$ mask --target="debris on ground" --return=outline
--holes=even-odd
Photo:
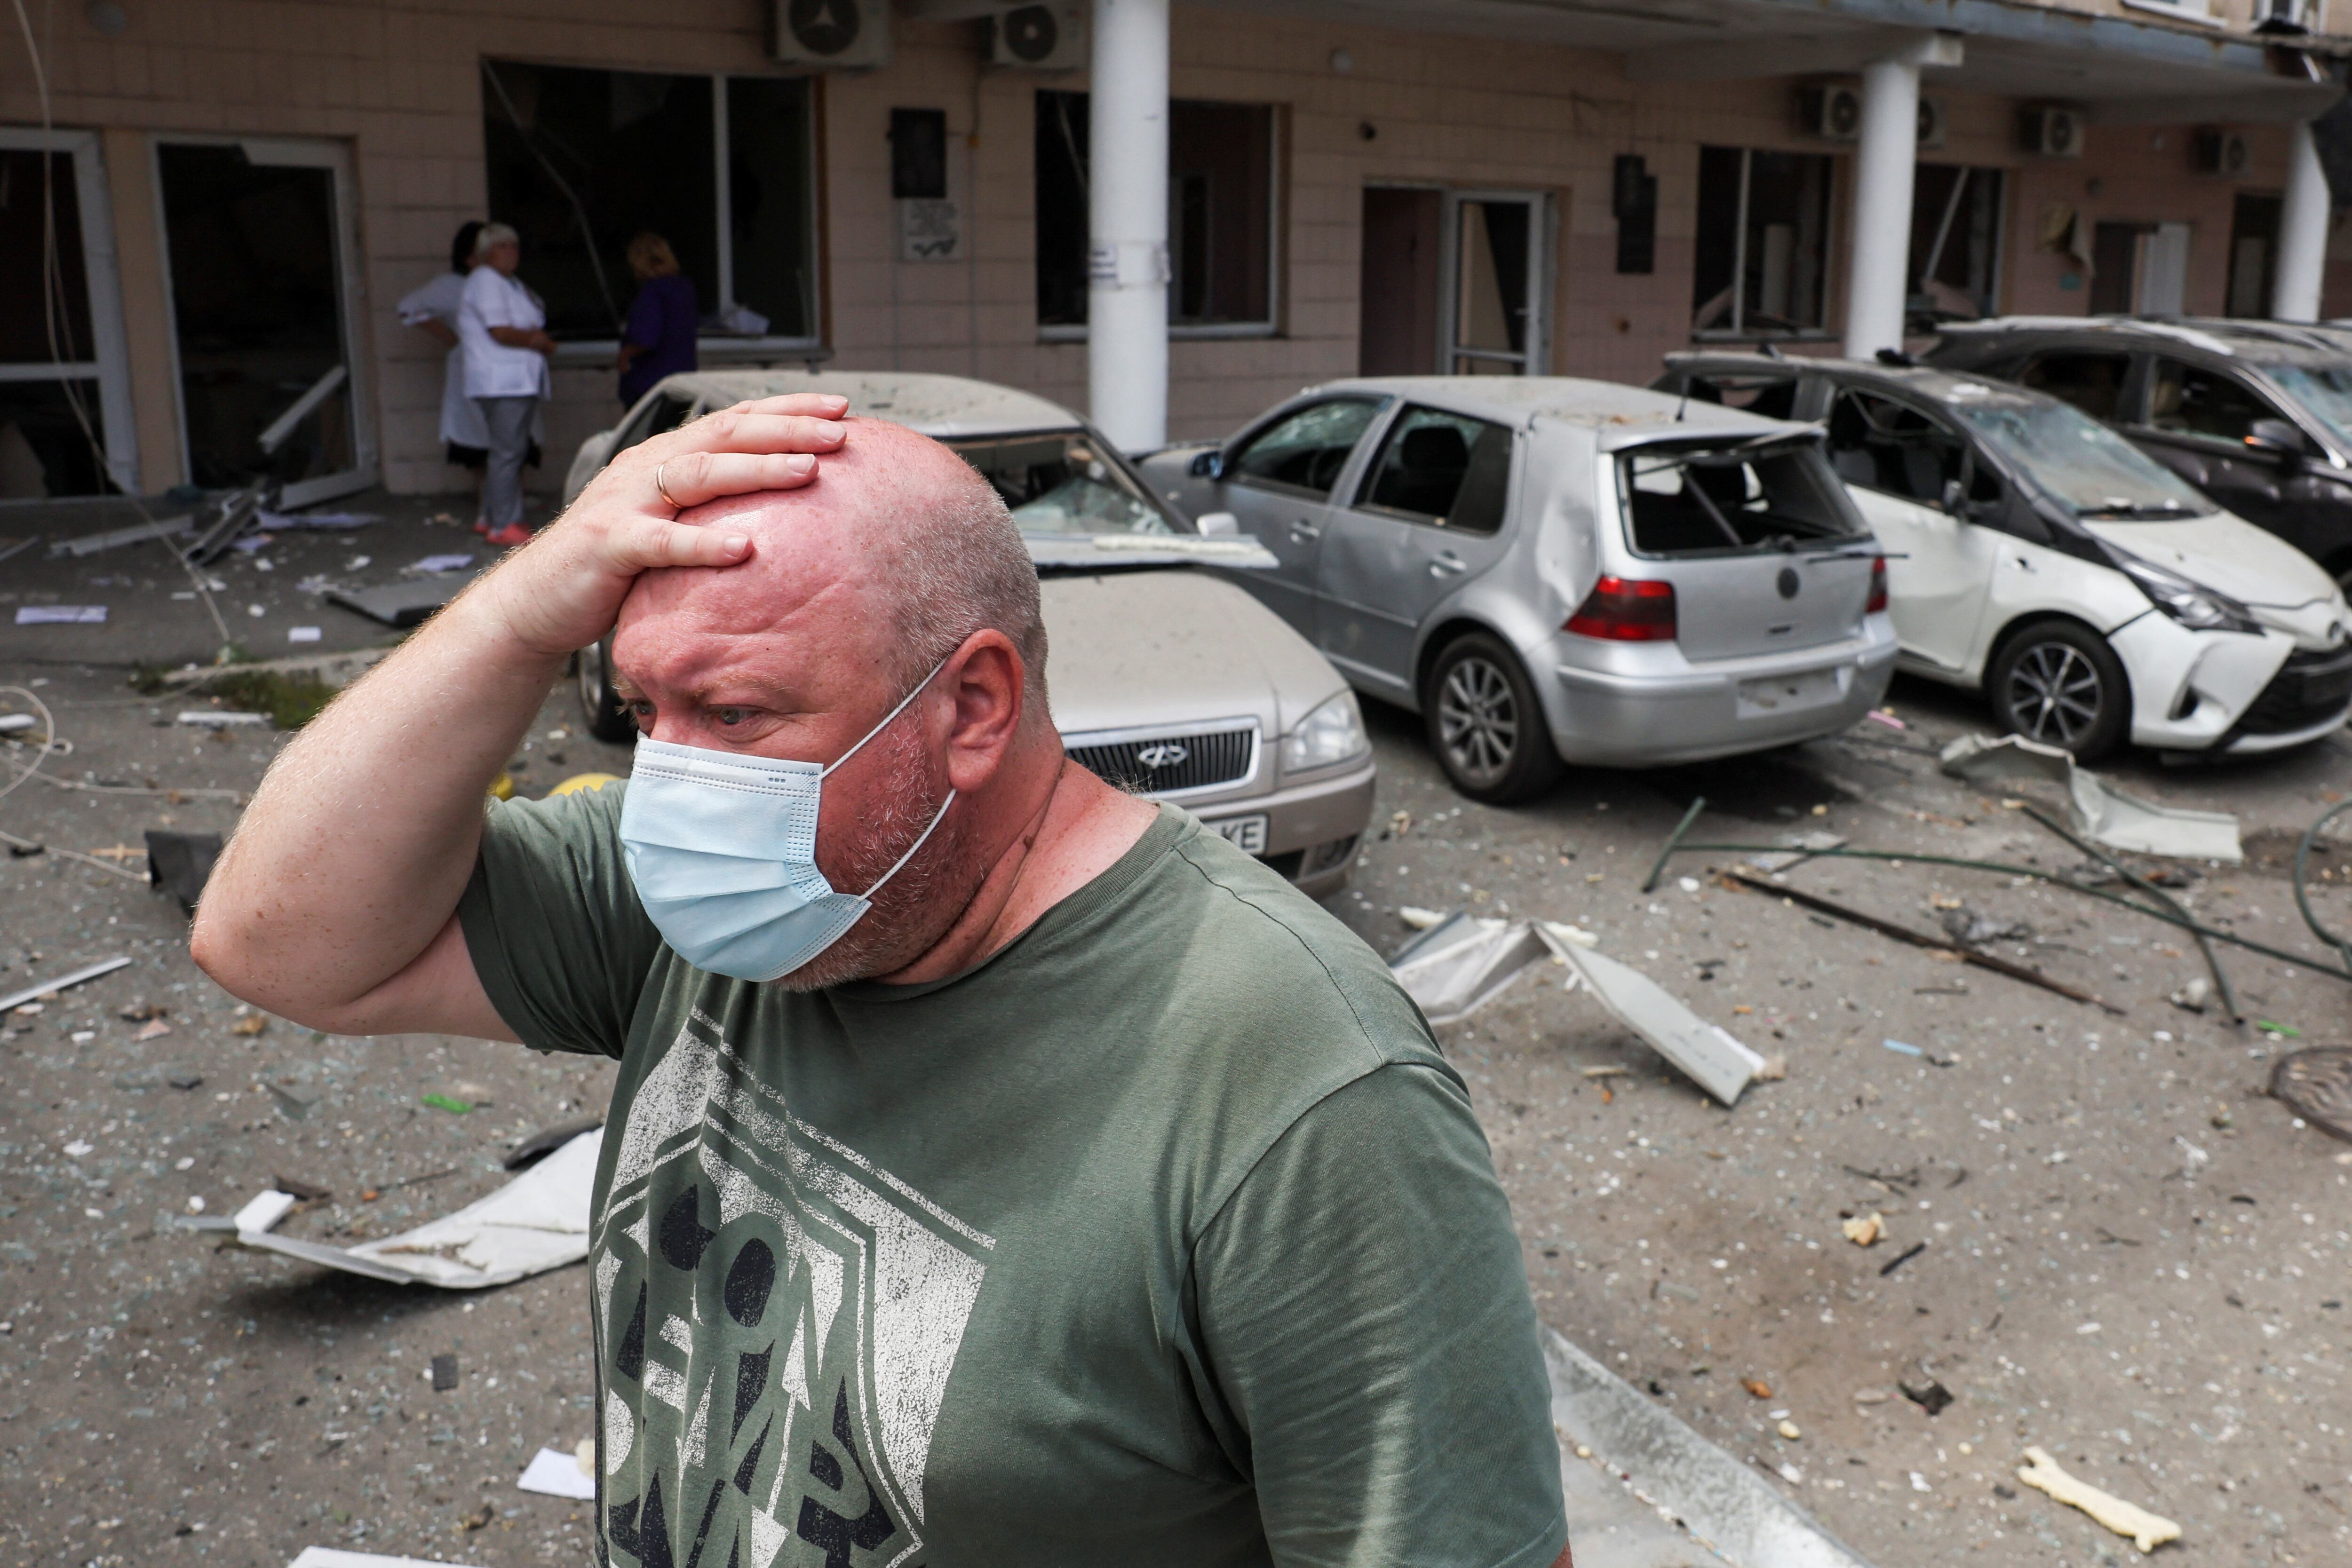
[[[2170,994],[2168,999],[2173,1005],[2189,1012],[2200,1014],[2204,1012],[2211,998],[2211,983],[2202,976],[2191,979]]]
[[[1898,1381],[1897,1387],[1905,1397],[1919,1406],[1930,1417],[1936,1416],[1956,1401],[1956,1396],[1938,1380],[1931,1379],[1922,1386],[1916,1386],[1906,1382]]]
[[[1948,775],[1974,781],[2022,778],[2042,779],[2057,784],[2067,792],[2071,817],[2078,833],[2112,848],[2174,857],[2238,862],[2243,859],[2237,820],[2233,815],[2162,807],[2114,788],[2099,775],[2078,767],[2070,752],[2012,735],[1991,741],[1981,736],[1962,736],[1940,753],[1942,770]]]
[[[593,1456],[592,1444],[583,1442],[577,1450],[569,1453],[548,1448],[540,1448],[519,1479],[517,1486],[522,1490],[581,1500],[594,1500]]]
[[[1843,847],[1849,841],[1843,836],[1824,831],[1779,834],[1775,841],[1789,849],[1753,856],[1750,863],[1768,873],[1782,873],[1820,853]]]
[[[2119,1499],[2067,1473],[2046,1451],[2037,1447],[2028,1447],[2024,1452],[2029,1464],[2017,1468],[2019,1480],[2047,1494],[2056,1501],[2078,1509],[2116,1533],[2130,1538],[2143,1553],[2152,1552],[2158,1545],[2180,1539],[2182,1531],[2179,1524]]]
[[[2034,934],[2031,925],[2020,921],[2006,921],[1979,914],[1963,905],[1943,912],[1940,923],[1945,933],[1955,942],[1973,947],[2002,940],[2031,940]]]
[[[184,911],[193,913],[223,849],[223,836],[217,832],[197,833],[149,830],[144,833],[149,885],[170,894],[181,904]]]
[[[568,1121],[527,1135],[513,1145],[502,1159],[503,1168],[511,1172],[527,1168],[583,1134],[596,1131],[604,1125],[604,1116],[598,1114]]]
[[[2267,1092],[2312,1124],[2337,1138],[2352,1140],[2352,1047],[2326,1046],[2296,1051],[2283,1057],[2273,1066]]]
[[[435,1393],[455,1391],[460,1381],[457,1356],[453,1354],[446,1353],[433,1355],[429,1362],[427,1375]]]
[[[1922,1240],[1914,1243],[1878,1270],[1881,1278],[1889,1277],[1909,1261],[1927,1249],[1928,1242]]]
[[[326,595],[328,601],[350,609],[397,630],[417,626],[453,599],[472,580],[472,577],[451,574],[422,577],[362,590],[334,589]]]
[[[584,1133],[494,1193],[444,1218],[392,1237],[345,1248],[275,1235],[271,1228],[295,1203],[294,1195],[272,1190],[254,1199],[238,1216],[234,1239],[238,1245],[390,1282],[419,1283],[454,1290],[474,1290],[499,1285],[580,1260],[587,1255],[590,1187],[601,1145],[601,1133]],[[247,1215],[268,1223],[245,1224]]]
[[[19,605],[16,610],[14,622],[18,625],[52,624],[103,624],[107,619],[107,606],[47,605]]]
[[[39,982],[0,998],[0,1013],[50,998],[58,992],[129,966],[134,961],[128,956],[118,956],[96,962],[51,979]]]
[[[270,725],[270,715],[261,712],[220,709],[183,711],[177,716],[177,723],[184,726],[212,729],[260,727],[267,727]]]
[[[1866,1248],[1874,1245],[1886,1234],[1886,1227],[1883,1216],[1874,1209],[1845,1219],[1842,1223],[1841,1229],[1845,1239],[1856,1245]]]
[[[1551,938],[1549,932],[1538,928],[1579,981],[1606,1009],[1725,1106],[1735,1105],[1747,1085],[1767,1072],[1767,1061],[1721,1027],[1707,1023],[1644,975],[1594,950]]]
[[[457,1114],[468,1113],[476,1108],[474,1103],[434,1091],[420,1096],[420,1103],[428,1107]]]
[[[402,1556],[394,1556],[314,1546],[307,1548],[289,1564],[287,1568],[472,1568],[467,1564],[459,1564],[437,1559],[430,1560]]]
[[[47,553],[51,559],[67,557],[80,558],[125,545],[180,537],[194,531],[193,517],[184,514],[110,530],[51,541]]]

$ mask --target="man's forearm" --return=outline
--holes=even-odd
[[[456,601],[310,723],[271,768],[207,886],[194,935],[196,959],[232,992],[299,1020],[345,1007],[407,967],[446,925],[469,878],[478,843],[485,790],[539,710],[562,660],[528,648],[508,630],[486,582]]]

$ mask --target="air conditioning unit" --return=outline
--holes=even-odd
[[[1082,0],[1060,0],[1055,3],[1024,5],[995,15],[990,21],[989,58],[992,65],[1002,68],[1044,71],[1073,71],[1086,68],[1089,63],[1088,12]]]
[[[1916,146],[1922,149],[1941,149],[1945,144],[1946,110],[1943,99],[1923,97],[1918,99],[1916,129]]]
[[[2239,132],[2215,129],[2205,129],[2196,131],[2192,141],[2194,166],[2199,172],[2232,180],[2244,178],[2252,157],[2246,138]]]
[[[1861,94],[1856,87],[1843,84],[1813,84],[1798,89],[1798,115],[1801,128],[1808,133],[1829,141],[1850,141],[1857,140],[1862,116]]]
[[[889,0],[774,0],[774,57],[782,64],[813,69],[871,69],[887,66],[892,57]]]
[[[2084,125],[2079,110],[2058,107],[2040,107],[2024,110],[2021,123],[2021,141],[2024,152],[2044,157],[2079,158],[2082,153]]]

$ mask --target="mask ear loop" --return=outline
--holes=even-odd
[[[862,894],[858,895],[862,901],[870,901],[872,895],[895,876],[920,849],[936,830],[957,797],[957,791],[951,788],[940,809],[923,832],[892,867],[887,871]]]
[[[824,778],[845,764],[894,720],[922,692],[953,655],[952,652],[940,660],[907,695],[864,737],[833,763],[821,769],[819,779]]]

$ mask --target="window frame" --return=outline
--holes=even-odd
[[[808,151],[805,222],[808,235],[812,332],[805,335],[766,333],[755,337],[697,330],[698,358],[702,363],[761,362],[808,354],[811,366],[829,356],[830,298],[825,224],[823,73],[807,77]],[[485,77],[502,65],[535,68],[706,78],[711,84],[713,213],[719,296],[705,314],[724,313],[738,303],[734,296],[733,195],[730,167],[731,145],[729,92],[730,79],[784,80],[786,73],[667,70],[631,73],[623,67],[484,55],[479,68]],[[555,367],[607,369],[622,346],[617,333],[610,337],[559,340],[552,363]]]
[[[1288,133],[1287,104],[1224,98],[1177,99],[1171,95],[1171,109],[1179,101],[1264,109],[1269,111],[1267,203],[1267,316],[1263,321],[1191,324],[1168,323],[1166,332],[1171,340],[1226,340],[1281,337],[1286,308],[1286,260],[1285,225]],[[1090,323],[1049,323],[1036,322],[1037,340],[1044,343],[1082,343],[1089,340]],[[1085,98],[1091,89],[1040,88],[1037,92],[1060,91]],[[1173,294],[1172,269],[1164,285]],[[1031,194],[1033,204],[1037,197],[1033,172]],[[1087,150],[1087,172],[1091,175],[1091,146]]]
[[[1353,499],[1341,503],[1348,510],[1391,519],[1454,537],[1492,538],[1508,531],[1519,455],[1519,431],[1494,420],[1436,405],[1403,401],[1381,427],[1380,435],[1352,489]],[[1449,517],[1418,512],[1379,503],[1370,498],[1387,457],[1411,416],[1421,411],[1501,431],[1509,444],[1501,516],[1493,528],[1475,528],[1450,523]],[[1461,486],[1468,485],[1470,468],[1465,462]],[[1474,462],[1477,444],[1471,443],[1467,455]]]
[[[1837,225],[1840,214],[1841,159],[1815,149],[1738,146],[1722,149],[1739,153],[1740,162],[1734,229],[1730,328],[1690,329],[1690,340],[1706,343],[1784,341],[1802,342],[1835,340],[1837,334],[1830,326],[1833,272],[1839,252]],[[1821,325],[1790,331],[1750,330],[1746,327],[1746,267],[1749,206],[1754,159],[1759,153],[1817,157],[1828,163],[1828,179],[1824,189],[1822,238]],[[1706,149],[1720,143],[1701,142],[1702,158]]]
[[[1895,502],[1941,512],[1941,496],[1926,499],[1885,489],[1874,484],[1848,479],[1836,467],[1830,425],[1838,400],[1847,397],[1872,399],[1918,417],[1958,448],[1959,458],[1958,476],[1965,492],[1974,498],[1977,476],[1989,466],[1979,461],[1976,444],[1969,433],[1939,410],[1872,386],[1832,382],[1831,396],[1822,412],[1822,453],[1840,483],[1858,486]],[[1976,519],[1963,517],[1957,520],[1967,524]]]
[[[128,340],[118,267],[111,197],[100,133],[93,131],[0,125],[0,148],[69,156],[75,187],[87,312],[91,340],[88,358],[61,363],[52,361],[13,361],[0,366],[0,379],[15,382],[87,382],[96,383],[104,451],[102,467],[107,476],[127,496],[142,493],[135,412],[131,391]],[[176,400],[178,384],[175,349],[173,386]]]
[[[2210,453],[2245,459],[2251,454],[2241,439],[2191,430],[2168,428],[2156,423],[2154,411],[2157,390],[2166,364],[2174,364],[2186,371],[2226,382],[2269,412],[2254,414],[2253,419],[2269,419],[2290,424],[2303,434],[2308,456],[2313,440],[2286,401],[2240,371],[2206,365],[2184,356],[2159,350],[2148,355],[2132,428],[2157,439],[2189,444]]]

